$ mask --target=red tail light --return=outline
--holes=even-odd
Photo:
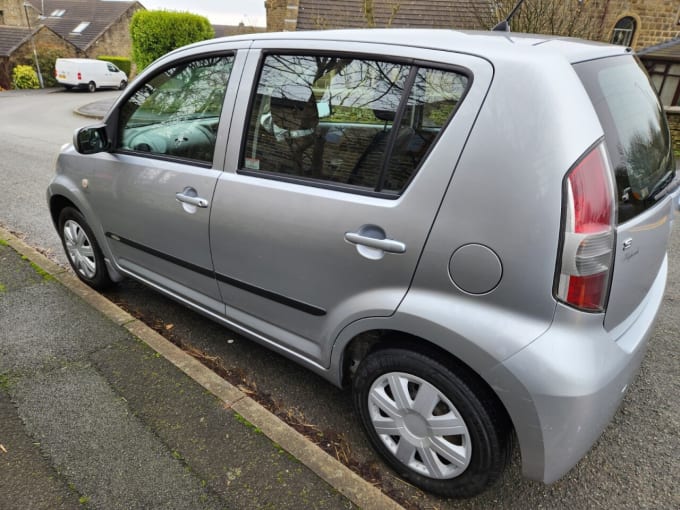
[[[557,286],[557,298],[579,309],[590,311],[601,311],[605,309],[607,293],[612,269],[615,235],[615,208],[614,185],[604,145],[600,144],[583,158],[579,164],[568,173],[564,199],[566,212],[564,216],[561,265]]]
[[[77,78],[78,80],[82,80],[82,76],[81,72],[78,72],[77,74]]]

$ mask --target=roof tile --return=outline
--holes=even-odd
[[[44,6],[44,18],[41,22],[68,41],[80,49],[85,51],[93,43],[115,22],[126,12],[138,2],[134,1],[81,0],[27,0],[39,13]],[[74,34],[73,30],[82,22],[90,22],[89,26],[79,34]],[[62,16],[50,17],[50,14],[58,10],[65,10]]]

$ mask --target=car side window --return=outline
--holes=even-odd
[[[233,56],[215,56],[180,63],[157,74],[142,84],[122,106],[120,112],[118,148],[126,151],[175,158],[182,158],[208,163],[212,162],[220,116],[227,86],[234,60]]]
[[[381,190],[398,192],[404,189],[438,135],[454,112],[467,87],[468,79],[465,75],[454,72],[428,68],[419,68],[415,77],[394,143],[394,148],[388,163],[384,181],[379,184]]]
[[[468,77],[458,72],[421,68],[404,63],[341,56],[295,55],[267,55],[263,61],[255,96],[251,104],[245,148],[241,163],[241,170],[265,176],[308,180],[313,183],[372,192],[399,193],[404,189],[439,132],[455,109],[467,86]]]

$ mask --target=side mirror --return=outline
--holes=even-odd
[[[106,131],[106,124],[99,124],[97,125],[80,128],[74,133],[73,144],[76,151],[82,154],[93,154],[107,151],[110,147],[110,143]]]

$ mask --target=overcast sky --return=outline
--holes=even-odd
[[[241,22],[247,25],[260,26],[266,26],[266,18],[264,4],[264,0],[139,0],[142,5],[149,10],[155,10],[159,9],[179,11],[186,11],[202,15],[208,18],[212,24],[225,25],[237,25]]]

